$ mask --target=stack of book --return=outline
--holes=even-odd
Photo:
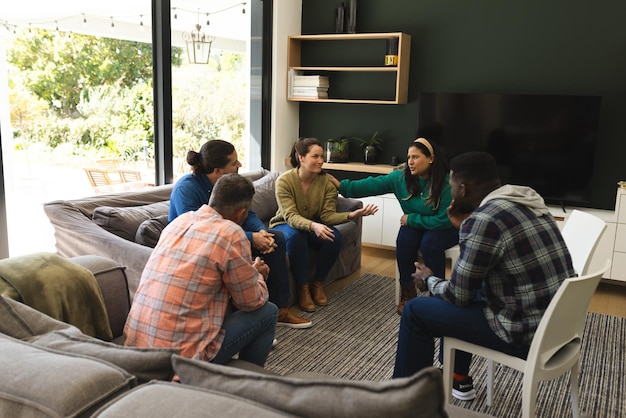
[[[311,98],[324,99],[328,97],[329,80],[327,76],[315,75],[300,75],[296,74],[293,78],[292,91],[292,97],[297,98]]]

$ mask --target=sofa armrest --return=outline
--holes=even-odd
[[[92,272],[101,290],[111,329],[114,340],[123,335],[123,330],[130,308],[130,297],[128,287],[128,283],[125,271],[125,267],[114,261],[104,257],[93,255],[84,255],[70,258],[69,260],[78,264],[86,268]]]
[[[363,207],[362,201],[355,199],[350,198],[346,198],[342,196],[338,196],[337,201],[336,207],[338,212],[350,212],[359,209]]]

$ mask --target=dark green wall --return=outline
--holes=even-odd
[[[594,182],[597,186],[593,200],[597,208],[614,209],[616,181],[626,180],[626,53],[626,30],[624,25],[626,2],[602,0],[385,0],[358,0],[357,32],[405,32],[412,36],[409,103],[405,105],[326,104],[304,103],[300,104],[300,136],[316,136],[323,140],[330,137],[351,136],[369,137],[375,131],[379,131],[386,142],[381,162],[389,162],[392,155],[404,155],[416,132],[417,96],[419,92],[459,92],[598,95],[603,96],[599,147],[596,154]],[[339,0],[303,0],[302,34],[332,33],[334,10]]]

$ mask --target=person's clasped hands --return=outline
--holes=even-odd
[[[263,277],[266,281],[269,274],[269,267],[260,257],[256,257],[252,265]]]
[[[422,292],[428,291],[428,286],[425,280],[433,274],[432,270],[423,264],[419,263],[420,262],[415,262],[416,271],[411,276],[413,280],[415,287]]]
[[[274,240],[274,234],[270,233],[265,230],[261,230],[252,234],[252,243],[253,247],[263,254],[268,254],[275,250],[277,246]]]

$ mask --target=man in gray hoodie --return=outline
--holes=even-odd
[[[448,210],[448,215],[455,227],[459,228],[460,255],[449,281],[434,276],[427,266],[416,263],[416,272],[412,276],[417,287],[424,291],[429,290],[433,297],[414,298],[405,306],[401,319],[394,372],[394,377],[410,376],[421,369],[432,365],[435,337],[449,336],[484,346],[526,359],[531,341],[543,314],[563,280],[575,275],[570,254],[553,217],[539,194],[527,186],[501,185],[495,160],[490,154],[482,152],[468,152],[451,159],[450,181],[453,201]],[[453,396],[462,400],[473,400],[475,396],[472,379],[468,374],[472,354],[456,351]]]

